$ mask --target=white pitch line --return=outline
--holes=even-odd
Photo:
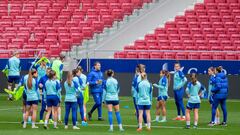
[[[14,110],[23,109],[20,107],[17,107],[13,108],[0,108],[0,112],[1,111]],[[120,100],[120,102],[127,102],[132,100]],[[92,105],[93,104],[96,102],[88,102],[88,104]],[[39,103],[39,106],[41,106],[41,103]],[[64,107],[64,105],[61,105],[61,107]]]
[[[184,127],[176,126],[151,126],[151,128],[162,129],[160,128],[171,129],[184,129]],[[226,129],[218,128],[202,128],[198,127],[197,129],[202,130],[224,130]],[[90,126],[105,127],[109,127],[109,125],[107,124],[87,124]],[[20,124],[20,122],[14,122],[0,121],[0,124]],[[126,127],[137,128],[137,125],[123,125],[123,127]],[[39,123],[35,123],[37,124],[41,125]],[[64,124],[60,124],[58,125],[62,125]],[[117,126],[119,125],[115,125],[113,126]],[[68,124],[71,125],[73,124]]]
[[[17,108],[4,108],[0,109],[0,111],[4,111],[13,110],[19,110],[17,109],[21,110],[23,108],[19,107],[15,107]]]

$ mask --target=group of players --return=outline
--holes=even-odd
[[[48,130],[48,123],[53,123],[54,128],[58,128],[56,123],[61,122],[61,90],[62,92],[61,82],[63,82],[63,86],[65,90],[65,118],[64,116],[65,129],[68,129],[68,121],[70,110],[72,110],[72,115],[73,129],[80,129],[77,125],[77,113],[79,107],[82,124],[82,126],[87,126],[87,115],[89,120],[92,120],[92,114],[97,108],[98,112],[98,120],[102,122],[102,105],[103,101],[107,105],[108,111],[108,119],[110,126],[109,131],[113,131],[113,109],[114,109],[120,131],[124,131],[122,124],[121,116],[119,110],[119,99],[118,95],[120,91],[118,82],[114,77],[114,71],[110,69],[105,72],[107,77],[105,80],[101,71],[101,65],[99,62],[95,62],[91,71],[87,76],[82,73],[82,68],[78,67],[68,72],[66,81],[62,80],[63,68],[63,62],[65,57],[61,55],[59,59],[54,60],[51,64],[43,60],[36,64],[30,69],[28,74],[20,78],[20,64],[19,55],[16,51],[10,59],[9,59],[6,67],[9,71],[8,76],[8,89],[12,89],[13,83],[18,84],[14,87],[24,86],[23,99],[23,128],[27,127],[28,119],[31,119],[32,128],[39,128],[35,125],[36,121],[39,100],[41,100],[42,107],[40,113],[40,123],[44,124],[44,128]],[[209,126],[220,124],[218,105],[220,104],[223,111],[223,121],[220,125],[227,126],[227,118],[226,101],[228,93],[228,81],[222,67],[211,67],[207,70],[210,77],[209,81],[208,92],[202,84],[197,79],[196,73],[192,73],[190,76],[190,81],[187,83],[187,79],[181,70],[180,63],[175,63],[174,66],[173,86],[175,103],[177,108],[177,117],[173,120],[186,121],[186,128],[190,129],[190,113],[192,109],[194,112],[194,128],[197,128],[198,120],[198,111],[201,101],[200,97],[207,94],[212,110],[212,117]],[[153,87],[157,87],[158,91],[156,113],[156,119],[152,121],[161,122],[167,122],[166,103],[168,97],[168,90],[170,83],[170,73],[166,70],[160,70],[160,79],[158,83],[151,84],[147,79],[147,75],[144,64],[137,65],[135,74],[132,83],[132,95],[138,123],[137,131],[142,131],[142,127],[143,120],[147,130],[151,130],[151,119],[150,111],[152,104],[153,96],[152,98]],[[85,100],[89,96],[84,96],[87,89],[88,86],[95,103],[90,111],[87,113]],[[186,93],[188,97],[188,101],[186,107],[186,111],[183,101],[184,93]],[[9,93],[9,100],[12,100],[12,95]],[[43,121],[44,112],[47,112],[45,116],[45,121]],[[160,121],[160,111],[162,114],[162,118]],[[187,84],[186,89],[183,88]]]

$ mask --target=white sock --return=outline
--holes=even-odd
[[[142,123],[139,123],[139,128],[142,129]]]
[[[181,118],[181,116],[177,116],[177,118]]]
[[[215,116],[215,121],[213,122],[217,123],[220,123],[220,118]]]
[[[31,121],[31,116],[28,116],[28,121]]]
[[[12,98],[12,94],[9,94],[9,98]]]
[[[32,122],[32,127],[35,127],[35,122]]]
[[[58,114],[58,120],[61,120],[61,114]]]
[[[86,113],[84,113],[84,118],[86,118]]]
[[[26,127],[27,123],[28,122],[24,121],[23,126]]]
[[[48,122],[48,120],[45,120],[44,125],[47,126]]]
[[[186,125],[190,125],[190,121],[186,121]]]
[[[57,127],[57,122],[54,122],[54,127]]]
[[[161,116],[157,115],[156,116],[156,121],[159,121],[159,117]]]
[[[119,124],[119,129],[123,129],[122,124]]]
[[[220,117],[217,117],[217,122],[220,123]]]
[[[194,121],[194,125],[197,126],[198,125],[198,121]]]
[[[183,116],[181,117],[185,119],[185,116]]]
[[[110,129],[113,129],[113,125],[110,125]]]
[[[162,116],[162,120],[166,120],[166,116]]]
[[[150,128],[151,128],[151,123],[149,123],[151,122],[147,123],[147,127]]]

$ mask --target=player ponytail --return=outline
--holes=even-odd
[[[79,68],[74,69],[72,70],[72,74],[74,77],[78,75],[76,74],[80,71]]]
[[[68,72],[67,79],[68,86],[71,87],[72,83],[72,77],[73,79],[72,74],[71,72]]]
[[[52,69],[49,73],[48,77],[51,81],[53,79],[56,74],[57,73],[53,70]]]
[[[77,69],[82,73],[83,72],[83,68],[80,66],[79,66],[75,69]]]
[[[195,85],[196,85],[197,80],[197,76],[196,73],[192,73],[190,76],[192,84]]]
[[[215,69],[214,67],[213,67],[209,67],[208,69],[212,71],[213,73]]]
[[[223,67],[221,66],[217,67],[216,66],[216,71],[219,73],[221,73],[223,69]]]
[[[28,76],[27,85],[28,89],[32,89],[32,83],[33,75],[38,71],[34,69],[31,69],[31,71],[29,71]]]
[[[171,80],[170,75],[169,71],[165,70],[164,73],[168,80],[168,86],[170,86],[170,78]]]
[[[106,71],[106,75],[109,77],[112,77],[114,75],[114,71],[111,69],[110,69]]]
[[[147,79],[147,75],[144,71],[142,74],[141,72],[141,79],[143,80]]]

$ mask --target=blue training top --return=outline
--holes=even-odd
[[[182,89],[185,84],[187,83],[187,79],[183,73],[182,71],[177,71],[174,73],[174,77],[173,84],[174,82],[173,87],[174,90],[178,90]]]
[[[59,80],[52,80],[48,79],[45,83],[44,88],[46,90],[46,94],[47,96],[52,95],[57,95],[60,99],[61,97],[60,93],[61,89],[60,82]]]
[[[79,76],[75,76],[74,78],[73,76],[73,81],[77,84],[79,88],[79,92],[78,95],[81,94],[83,94],[83,89],[82,91],[83,86],[81,85],[83,85],[83,81],[82,80]],[[81,97],[81,96],[80,95],[80,97]]]
[[[132,84],[131,93],[132,91],[132,95],[135,99],[137,97],[137,93],[136,89],[138,84],[141,80],[141,76],[138,74],[136,74],[133,79]]]
[[[166,76],[162,76],[164,77],[161,77],[158,83],[158,86],[157,84],[153,85],[158,88],[158,96],[168,96],[168,80]]]
[[[143,80],[139,82],[137,86],[137,100],[136,98],[137,102],[137,105],[151,105],[152,103],[152,87],[148,80]]]
[[[109,77],[104,84],[104,89],[106,92],[104,99],[107,101],[117,101],[119,100],[118,93],[120,92],[120,88],[119,87],[118,82],[115,78],[111,77]]]
[[[24,79],[24,84],[26,89],[25,90],[25,94],[26,92],[27,100],[25,101],[35,101],[40,99],[40,95],[39,91],[38,86],[37,78],[32,78],[32,86],[31,90],[30,87],[29,89],[27,85],[28,77],[30,76],[25,76]]]
[[[81,91],[80,90],[78,84],[75,82],[73,80],[70,87],[69,85],[66,80],[65,82],[64,82],[64,87],[66,91],[65,100],[65,102],[77,102],[77,93]]]
[[[21,68],[20,59],[14,56],[12,57],[8,60],[8,64],[7,62],[6,69],[7,67],[9,71],[8,75],[11,76],[20,76],[20,72]]]
[[[191,82],[188,83],[186,90],[186,92],[189,96],[188,102],[191,103],[201,103],[200,97],[199,94],[200,93],[205,90],[205,86],[204,88],[203,86],[198,80],[195,85]]]

